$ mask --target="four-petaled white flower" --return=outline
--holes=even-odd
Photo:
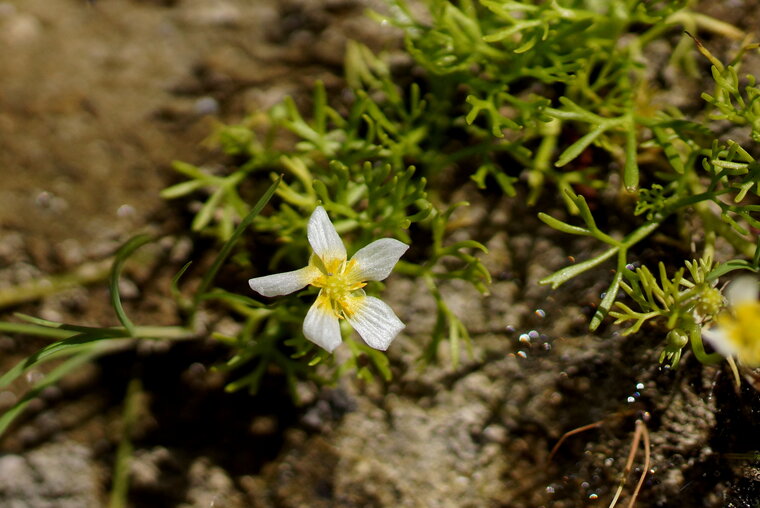
[[[734,357],[742,364],[749,367],[760,367],[760,302],[758,298],[758,282],[753,277],[746,276],[735,279],[726,289],[726,297],[729,309],[716,317],[716,326],[702,331],[703,335],[721,355]]]
[[[289,294],[310,285],[320,288],[319,295],[305,317],[303,331],[306,338],[331,353],[342,342],[339,323],[340,318],[347,320],[370,347],[380,350],[386,350],[395,337],[405,326],[398,318],[390,307],[378,298],[365,295],[362,289],[368,281],[377,281],[385,279],[409,246],[392,238],[378,239],[356,252],[348,261],[346,249],[323,207],[317,206],[310,218],[307,229],[307,237],[313,251],[307,266],[299,270],[250,279],[249,284],[252,289],[264,296],[271,297]]]

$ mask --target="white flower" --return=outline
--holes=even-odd
[[[702,331],[703,335],[721,355],[734,357],[742,364],[749,367],[760,367],[760,301],[758,301],[758,282],[752,277],[746,276],[738,278],[729,285],[726,290],[726,297],[729,307],[728,311],[721,313],[716,319],[716,326]]]
[[[395,337],[405,326],[398,318],[390,307],[378,298],[366,296],[362,289],[368,281],[384,280],[409,246],[392,238],[376,240],[360,250],[349,260],[343,244],[323,207],[318,206],[310,218],[307,230],[308,239],[313,251],[307,266],[299,270],[250,279],[249,284],[253,290],[267,297],[286,295],[310,285],[320,288],[319,295],[305,317],[303,331],[306,338],[331,353],[342,342],[339,324],[339,319],[346,319],[370,347],[380,350],[386,350]]]

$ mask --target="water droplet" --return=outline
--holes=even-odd
[[[555,492],[555,490],[553,486],[547,486],[545,490],[546,490],[546,493],[550,494],[554,494]]]
[[[590,486],[589,482],[585,481],[581,483],[581,488],[586,489],[590,487]]]
[[[544,318],[546,314],[546,313],[544,310],[539,308],[535,310],[535,315],[539,318]]]
[[[643,390],[645,386],[643,383],[640,382],[636,384],[636,389],[639,390]]]
[[[527,358],[527,354],[523,351],[522,350],[517,352],[517,356],[524,359]]]
[[[217,100],[210,96],[206,96],[200,98],[195,102],[194,107],[195,112],[200,115],[210,115],[215,114],[219,112],[219,104]]]
[[[506,331],[510,333],[513,333],[515,331],[515,327],[511,325],[507,325],[506,327]]]
[[[597,500],[599,496],[595,493],[591,493],[588,497],[589,500]]]
[[[535,339],[539,338],[540,333],[535,330],[531,330],[528,333],[528,337],[529,335],[530,339]]]
[[[37,205],[43,208],[49,207],[52,198],[52,194],[46,191],[42,191],[37,195],[35,200]]]
[[[614,463],[615,459],[613,457],[609,457],[604,460],[604,465],[607,467],[611,467]]]
[[[133,216],[136,214],[136,209],[131,205],[127,204],[123,204],[119,206],[116,212],[117,216],[121,218],[125,218]]]
[[[546,351],[550,351],[551,349],[551,344],[548,342],[544,342],[542,345],[543,349]]]
[[[627,399],[628,404],[629,403],[631,403],[635,402],[635,398],[633,396],[629,396]]]
[[[519,342],[524,343],[530,343],[530,338],[529,334],[525,333],[524,333],[519,336]]]

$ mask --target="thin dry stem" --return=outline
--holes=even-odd
[[[641,430],[641,434],[644,442],[644,466],[641,475],[627,507],[628,508],[633,508],[638,495],[650,467],[650,444],[648,431],[643,420],[636,420],[636,431]]]
[[[626,508],[632,508],[635,504],[637,497],[650,465],[650,445],[648,432],[645,424],[643,420],[639,419],[636,422],[636,428],[633,437],[631,447],[625,467],[622,473],[619,485],[611,502],[608,508],[614,508],[621,494],[631,470],[640,441],[643,436],[644,444],[644,466],[640,478],[629,502]]]
[[[553,447],[547,460],[549,462],[551,462],[554,456],[560,447],[567,438],[571,436],[603,425],[605,422],[605,420],[601,420],[596,422],[582,426],[572,430],[565,433]]]

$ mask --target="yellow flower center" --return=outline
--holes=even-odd
[[[724,330],[727,338],[737,350],[737,359],[746,366],[760,366],[760,301],[749,301],[734,305],[732,314],[723,314],[717,318],[719,327]]]
[[[354,292],[364,287],[367,283],[361,282],[356,282],[353,272],[355,267],[355,261],[330,260],[323,263],[324,271],[320,266],[321,275],[310,284],[321,289],[317,302],[321,307],[332,312],[339,319],[350,317],[354,314],[356,306]]]

